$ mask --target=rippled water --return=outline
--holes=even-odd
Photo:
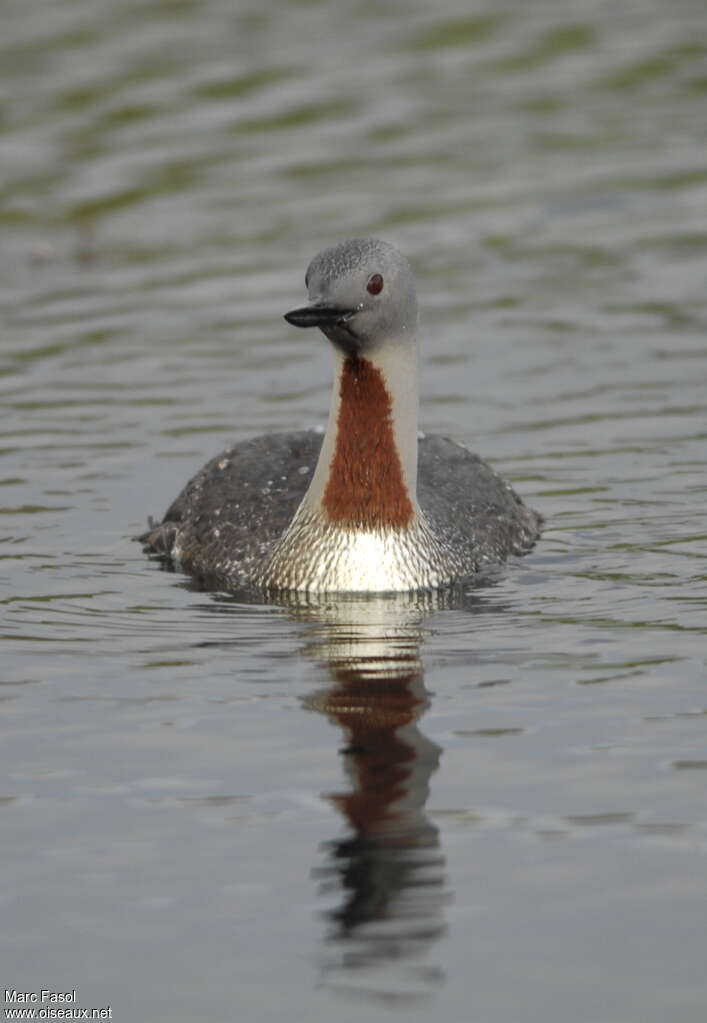
[[[707,391],[707,10],[702,0],[393,3],[51,0],[5,0],[0,41],[0,310],[2,617],[0,656],[3,982],[10,989],[77,988],[79,1007],[112,1006],[115,1020],[388,1018],[609,1023],[695,1023],[705,1016],[707,701],[705,470]],[[453,608],[405,599],[257,607],[202,592],[147,562],[131,539],[206,459],[235,438],[322,422],[328,406],[331,360],[325,342],[286,327],[280,315],[302,298],[305,264],[324,243],[370,232],[400,244],[417,270],[424,321],[422,427],[452,433],[489,458],[548,521],[537,551]]]

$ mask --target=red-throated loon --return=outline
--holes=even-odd
[[[333,344],[337,368],[325,437],[313,431],[268,435],[237,444],[209,462],[186,486],[167,512],[162,523],[141,537],[147,551],[167,557],[179,568],[215,586],[327,592],[380,592],[430,589],[453,583],[511,555],[527,552],[539,535],[541,520],[485,462],[448,438],[418,435],[418,389],[417,302],[414,277],[406,259],[391,244],[370,238],[348,240],[321,251],[311,262],[305,278],[310,303],[286,314],[285,320],[299,327],[318,327]]]

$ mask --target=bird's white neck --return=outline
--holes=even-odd
[[[358,360],[337,355],[337,367],[328,426],[312,482],[292,521],[263,564],[262,583],[270,588],[314,591],[382,592],[434,588],[454,572],[445,563],[445,549],[420,511],[416,498],[418,389],[417,384],[417,354],[413,338],[401,345],[386,341],[385,353],[376,352]]]
[[[337,365],[328,424],[320,455],[310,487],[302,503],[302,509],[321,515],[325,521],[347,529],[372,530],[390,528],[406,529],[416,519],[418,389],[417,368],[417,347],[413,339],[405,338],[401,344],[389,339],[380,350],[362,358],[348,358],[337,351]]]

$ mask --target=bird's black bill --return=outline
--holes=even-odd
[[[338,307],[319,305],[310,305],[288,312],[284,317],[287,322],[293,325],[304,328],[309,327],[320,327],[331,326],[347,320],[353,315],[353,311]]]

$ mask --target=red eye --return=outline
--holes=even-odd
[[[375,295],[379,294],[382,291],[384,283],[383,278],[380,274],[376,273],[370,277],[367,283],[367,290],[370,294]]]

